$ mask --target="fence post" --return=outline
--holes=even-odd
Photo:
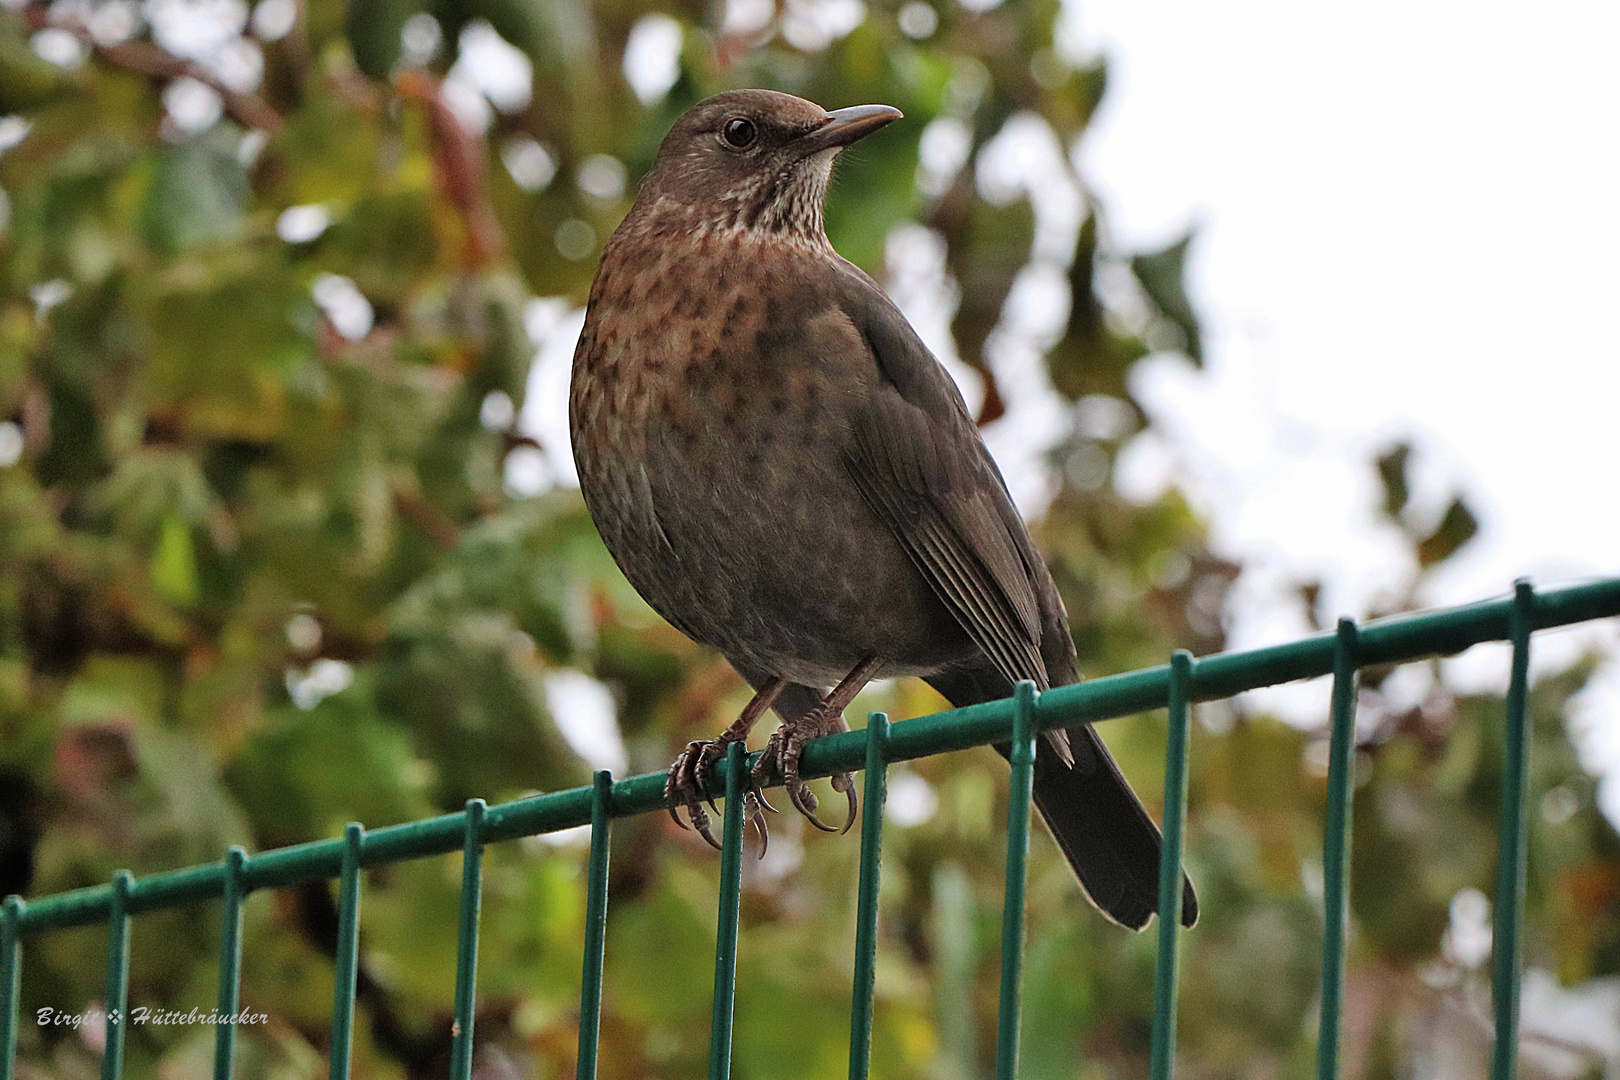
[[[20,1004],[20,978],[21,964],[20,921],[26,906],[22,897],[11,895],[6,897],[0,913],[0,1080],[13,1080],[15,1070],[17,1021]]]
[[[122,1067],[124,1047],[124,1032],[127,1027],[127,1004],[130,951],[128,906],[133,877],[129,870],[118,870],[113,878],[109,922],[109,930],[102,1080],[118,1080]]]
[[[596,1075],[605,951],[605,927],[607,914],[610,847],[612,775],[607,769],[594,773],[593,784],[589,863],[585,917],[585,935],[577,1061],[577,1080],[593,1080]]]
[[[358,936],[360,889],[360,853],[366,830],[358,823],[350,823],[345,830],[339,893],[339,919],[336,945],[333,1016],[329,1065],[329,1080],[348,1080],[352,1051],[352,1032],[358,969]]]
[[[1324,845],[1324,941],[1318,1053],[1319,1080],[1334,1080],[1338,1075],[1348,908],[1350,853],[1350,828],[1352,816],[1357,670],[1357,629],[1353,618],[1340,618],[1337,627],[1331,705],[1329,768]]]
[[[215,1080],[230,1080],[233,1065],[236,1024],[232,1018],[240,1009],[240,971],[242,952],[242,907],[245,897],[242,876],[247,857],[243,847],[233,845],[228,850],[224,864],[218,1005],[219,1021],[216,1028],[214,1071]]]
[[[868,717],[865,771],[865,805],[862,812],[860,873],[858,889],[854,973],[852,997],[849,1080],[865,1080],[869,1070],[874,994],[883,814],[886,797],[886,756],[889,734],[889,722],[886,713],[873,712]]]
[[[1527,715],[1529,641],[1533,622],[1534,592],[1528,580],[1517,581],[1510,619],[1512,662],[1506,705],[1506,741],[1500,815],[1499,863],[1493,943],[1493,1000],[1496,1036],[1492,1074],[1493,1080],[1517,1080],[1520,988],[1520,939],[1522,932],[1522,906],[1526,888],[1527,776],[1532,731]]]
[[[720,891],[710,1055],[710,1080],[729,1080],[741,879],[741,850],[744,825],[742,810],[748,776],[746,749],[741,741],[730,743],[726,761],[726,796],[720,865]]]
[[[453,1004],[452,1043],[449,1073],[451,1080],[466,1080],[471,1074],[476,1001],[476,983],[481,899],[482,827],[487,808],[484,799],[473,798],[465,804],[464,818],[462,882],[458,921],[457,973]]]
[[[1013,735],[1008,757],[1012,767],[1009,793],[1005,887],[1002,929],[1002,967],[999,1004],[996,1067],[996,1080],[1013,1080],[1016,1074],[1020,1035],[1021,979],[1030,812],[1036,735],[1035,711],[1038,694],[1034,683],[1023,679],[1015,687]]]
[[[1183,893],[1181,861],[1186,810],[1191,688],[1195,660],[1187,650],[1178,650],[1172,655],[1168,696],[1168,721],[1158,914],[1159,932],[1155,979],[1155,1007],[1150,1059],[1151,1080],[1169,1080],[1173,1073],[1176,1036],[1179,961],[1178,944]]]

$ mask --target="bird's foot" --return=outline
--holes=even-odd
[[[709,844],[719,850],[721,846],[711,831],[711,819],[703,804],[718,813],[712,783],[714,764],[724,758],[731,743],[739,740],[727,737],[728,732],[717,739],[691,741],[677,757],[669,769],[664,792],[665,801],[672,820],[683,829],[689,828],[679,815],[680,807],[685,807],[690,824]],[[754,825],[762,839],[759,857],[763,858],[768,844],[768,832],[762,808],[772,808],[751,774],[743,805],[744,820]]]
[[[829,779],[834,790],[845,794],[848,804],[848,818],[841,829],[822,822],[815,814],[820,801],[799,776],[799,765],[804,745],[823,735],[848,730],[840,710],[823,703],[798,719],[784,722],[772,736],[753,769],[753,788],[757,792],[772,774],[781,780],[793,805],[817,828],[826,832],[848,833],[858,814],[858,804],[853,775],[849,773],[836,774]]]

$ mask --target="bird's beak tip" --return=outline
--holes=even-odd
[[[828,112],[825,123],[810,136],[822,147],[844,147],[904,116],[900,110],[886,105],[861,105]]]

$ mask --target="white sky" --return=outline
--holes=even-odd
[[[1191,289],[1206,326],[1206,370],[1164,357],[1146,363],[1137,387],[1166,438],[1147,441],[1120,479],[1147,486],[1181,477],[1210,516],[1215,544],[1247,565],[1231,628],[1234,648],[1284,639],[1302,629],[1275,600],[1287,581],[1322,577],[1329,611],[1360,615],[1407,572],[1391,532],[1376,525],[1371,456],[1398,436],[1415,440],[1417,501],[1437,514],[1449,490],[1459,487],[1483,521],[1481,534],[1435,581],[1425,602],[1451,605],[1503,592],[1521,574],[1547,585],[1620,572],[1620,498],[1615,497],[1616,423],[1620,415],[1620,63],[1620,6],[1571,0],[1525,5],[1374,1],[1349,8],[1254,0],[1082,0],[1065,14],[1074,38],[1111,59],[1108,96],[1077,157],[1122,247],[1144,249],[1172,240],[1192,221],[1203,226],[1191,258]],[[1608,775],[1601,802],[1614,820],[1620,812],[1620,661],[1610,661],[1574,709],[1574,729],[1589,766]],[[1465,687],[1499,687],[1506,681],[1506,649],[1480,647],[1448,663],[1448,676]],[[1537,658],[1556,663],[1595,640],[1620,657],[1614,621],[1581,631],[1538,637]],[[1297,686],[1267,693],[1265,703],[1299,719],[1323,709],[1325,687]],[[1414,677],[1406,692],[1421,700],[1427,681]]]
[[[1535,7],[1377,1],[1350,9],[1249,0],[1210,5],[1174,0],[1085,0],[1073,17],[1082,41],[1112,59],[1108,96],[1079,158],[1125,247],[1154,246],[1201,221],[1192,264],[1192,289],[1207,322],[1209,370],[1201,375],[1174,361],[1149,365],[1140,388],[1175,443],[1174,458],[1206,498],[1220,543],[1276,567],[1328,574],[1332,606],[1357,612],[1390,572],[1389,547],[1366,528],[1373,481],[1363,462],[1395,436],[1412,435],[1422,451],[1416,477],[1435,502],[1458,484],[1484,519],[1483,534],[1427,599],[1451,603],[1501,591],[1521,573],[1548,582],[1620,570],[1620,500],[1611,495],[1620,373],[1615,317],[1620,289],[1620,70],[1611,49],[1620,36],[1620,7],[1560,0]]]

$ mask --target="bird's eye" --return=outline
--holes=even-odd
[[[745,149],[753,144],[757,137],[757,128],[751,121],[741,117],[728,120],[722,128],[722,138],[727,145],[735,149]]]

